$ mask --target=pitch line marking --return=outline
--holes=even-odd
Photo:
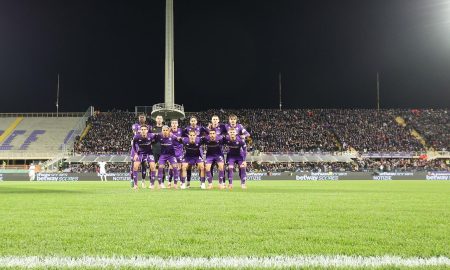
[[[49,267],[64,267],[68,268],[87,267],[105,268],[108,267],[131,267],[142,268],[146,267],[169,268],[241,268],[249,267],[268,268],[315,267],[387,267],[385,266],[399,267],[450,266],[450,258],[446,257],[434,257],[424,258],[416,257],[382,256],[373,256],[369,257],[361,256],[351,256],[337,255],[335,256],[319,255],[317,256],[286,256],[264,257],[213,257],[207,258],[201,257],[197,258],[193,257],[175,257],[169,258],[136,256],[138,257],[90,257],[92,256],[78,257],[28,256],[4,256],[0,257],[0,267],[21,267],[26,268]]]

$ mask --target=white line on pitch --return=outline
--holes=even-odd
[[[138,257],[93,257],[87,256],[83,257],[25,256],[0,256],[0,267],[22,267],[26,268],[45,267],[53,267],[57,268],[64,267],[72,268],[81,267],[94,267],[98,268],[107,267],[133,267],[142,268],[146,267],[167,268],[243,268],[248,267],[271,268],[316,267],[387,267],[385,266],[401,267],[450,266],[450,258],[446,257],[433,257],[425,258],[415,257],[381,256],[363,257],[365,256],[323,255],[314,256],[286,256],[264,257],[215,257],[205,258],[201,257],[197,258],[193,257],[175,257],[169,258],[136,256]]]

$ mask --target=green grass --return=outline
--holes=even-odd
[[[183,256],[205,257],[216,256],[322,255],[391,255],[428,257],[433,256],[450,256],[450,182],[438,181],[334,181],[330,182],[284,181],[249,182],[249,189],[243,192],[239,187],[232,191],[202,190],[195,188],[188,190],[130,190],[128,182],[0,182],[0,256],[11,255],[50,255],[73,256],[113,255]]]

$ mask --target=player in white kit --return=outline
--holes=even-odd
[[[101,181],[107,181],[106,170],[106,162],[105,162],[101,161],[103,162],[98,162],[99,168],[100,168],[99,173],[100,179],[101,177]]]

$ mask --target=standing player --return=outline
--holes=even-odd
[[[174,141],[175,156],[177,160],[178,165],[178,169],[180,170],[183,157],[183,143],[178,141]],[[177,137],[182,137],[184,131],[180,128],[178,128],[178,120],[176,119],[172,119],[171,121],[171,125],[170,132]],[[169,169],[168,188],[172,187],[171,186],[171,182],[174,175],[172,166],[170,165]],[[180,175],[180,171],[179,170],[178,175]]]
[[[225,125],[226,132],[228,133],[230,129],[235,129],[236,133],[236,135],[241,137],[241,139],[244,139],[250,136],[249,132],[244,128],[241,124],[237,123],[238,119],[236,115],[232,114],[229,117],[229,123]]]
[[[147,122],[145,114],[140,114],[138,118],[138,123],[137,123],[133,125],[133,131],[135,136],[136,134],[135,129],[140,130],[140,126],[143,125],[148,124],[145,122]],[[145,188],[145,180],[147,173],[147,167],[145,167],[145,164],[141,164],[142,182],[142,188]]]
[[[213,115],[211,119],[211,123],[208,126],[207,132],[209,133],[209,130],[213,130],[212,129],[216,131],[216,135],[226,135],[227,131],[224,124],[221,124],[218,116],[217,115]],[[214,161],[211,166],[213,168],[216,164]],[[212,177],[213,175],[213,169],[211,171]]]
[[[225,138],[224,142],[228,147],[227,161],[228,169],[229,189],[233,189],[233,184],[234,164],[237,163],[239,167],[239,175],[241,179],[241,185],[242,189],[246,189],[246,165],[247,167],[246,160],[246,145],[243,139],[242,139],[236,135],[236,129],[230,129],[229,132],[230,135]]]
[[[34,181],[35,179],[36,168],[34,164],[35,163],[31,163],[29,167],[29,179],[30,181]]]
[[[150,130],[151,133],[155,134],[159,134],[162,132],[163,122],[163,116],[161,115],[157,115],[155,119],[155,126],[153,126]],[[155,141],[152,145],[153,156],[154,156],[156,162],[158,162],[159,159],[161,154],[161,146],[160,142]],[[165,177],[165,170],[162,171],[163,175],[163,180]],[[159,175],[159,169],[156,173],[156,174],[159,178],[158,173]]]
[[[186,189],[185,182],[187,175],[187,170],[191,167],[197,165],[199,172],[200,180],[203,184],[205,181],[205,177],[204,164],[202,156],[202,139],[197,136],[194,130],[190,130],[188,138],[182,137],[181,140],[183,144],[185,149],[185,153],[182,162],[181,189]]]
[[[155,173],[155,162],[154,158],[152,154],[152,143],[156,135],[148,133],[148,127],[145,123],[141,128],[140,134],[135,135],[133,139],[134,156],[133,159],[133,173],[134,189],[137,189],[138,178],[137,174],[138,174],[139,167],[143,163],[145,167],[149,166],[150,170],[150,184],[149,188],[154,189]]]
[[[217,163],[219,171],[219,186],[222,185],[224,178],[224,158],[222,148],[222,143],[223,137],[220,135],[216,135],[216,130],[210,130],[208,135],[203,139],[206,146],[206,160],[205,164],[206,176],[208,180],[208,189],[212,189],[213,187],[212,181],[211,166],[213,162]],[[201,188],[205,190],[205,185],[204,180],[201,184]]]
[[[219,117],[217,115],[213,115],[211,119],[211,123],[208,126],[208,133],[209,131],[209,130],[213,129],[215,130],[217,135],[223,135],[227,133],[227,131],[225,125],[220,123]]]
[[[232,114],[229,117],[229,123],[225,125],[225,128],[227,132],[228,133],[230,129],[235,129],[236,133],[237,136],[241,137],[241,139],[245,141],[245,139],[250,137],[250,134],[241,124],[237,123],[238,119],[236,115]],[[241,178],[241,171],[239,171],[239,175]]]
[[[198,122],[197,117],[193,116],[191,116],[190,119],[190,124],[189,126],[185,128],[183,136],[187,138],[190,131],[194,131],[197,137],[199,137],[203,135],[204,134],[208,134],[208,131],[203,127],[199,125],[198,126]],[[187,187],[190,187],[191,176],[192,172],[192,167],[190,166],[187,171]]]
[[[107,181],[106,174],[106,162],[102,161],[100,161],[99,163],[98,161],[99,171],[99,175],[101,179],[101,181]]]
[[[140,133],[141,125],[137,123],[136,123],[132,125],[133,138],[131,140],[131,145],[130,158],[131,162],[130,171],[131,179],[130,183],[132,188],[134,187],[133,174],[134,160],[135,150],[133,146],[133,140],[136,135]],[[145,188],[145,181],[144,172],[143,174],[142,182],[142,187]],[[141,166],[141,172],[145,170],[142,170],[143,166]],[[140,121],[141,117],[141,115],[139,118]]]
[[[174,170],[174,185],[177,189],[178,176],[179,178],[178,172],[179,170],[177,160],[175,154],[174,144],[179,138],[172,134],[171,135],[169,127],[165,125],[162,128],[162,133],[155,136],[155,141],[160,142],[161,148],[161,154],[158,161],[158,179],[160,188],[164,189],[165,187],[163,181],[163,171],[165,167],[166,161],[170,164]]]

